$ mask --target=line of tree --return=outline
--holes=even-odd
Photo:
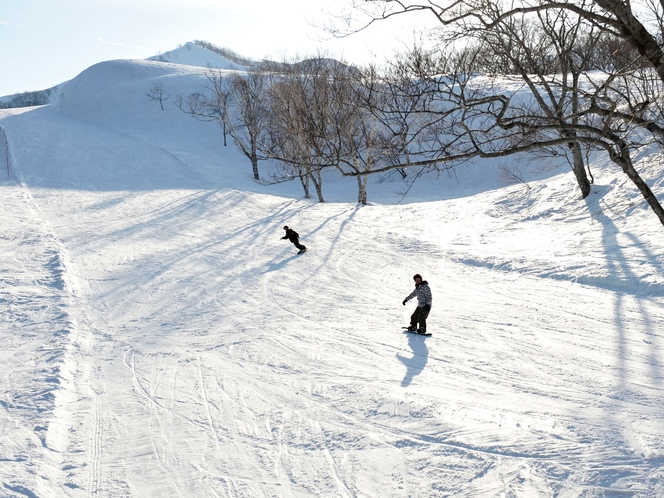
[[[254,181],[282,182],[299,178],[306,198],[310,198],[312,187],[319,201],[324,202],[323,175],[326,170],[333,170],[342,175],[356,178],[358,189],[358,203],[368,203],[367,185],[369,177],[406,157],[409,166],[423,166],[411,158],[428,158],[422,146],[426,137],[434,137],[441,121],[439,116],[416,116],[421,110],[421,98],[406,98],[399,93],[403,85],[394,85],[374,68],[364,71],[329,58],[318,56],[296,63],[264,62],[243,73],[212,70],[207,73],[208,83],[203,91],[176,97],[175,103],[180,109],[198,119],[218,122],[222,128],[225,146],[227,134],[231,136],[238,148],[251,162]],[[276,171],[266,180],[260,177],[259,161],[268,159],[277,161]],[[441,169],[440,165],[430,161],[425,170]],[[427,130],[424,124],[427,119],[434,121]],[[404,178],[406,167],[398,168]]]
[[[589,194],[593,179],[586,160],[592,151],[602,151],[627,174],[664,225],[664,210],[653,192],[637,171],[632,160],[635,150],[664,139],[664,114],[661,107],[664,80],[654,66],[652,54],[626,36],[603,25],[607,16],[598,18],[594,2],[581,2],[574,8],[540,2],[533,6],[504,11],[497,2],[463,0],[453,9],[427,2],[418,9],[432,11],[441,22],[440,40],[448,47],[464,46],[460,49],[416,48],[396,55],[389,65],[359,69],[319,56],[296,64],[268,63],[253,66],[246,74],[210,72],[207,91],[179,99],[179,108],[201,119],[217,120],[251,162],[255,180],[260,181],[258,161],[269,158],[279,160],[279,171],[271,177],[272,182],[299,178],[307,197],[312,184],[321,203],[324,171],[330,169],[358,179],[358,202],[367,203],[367,179],[373,174],[396,171],[405,176],[413,169],[416,177],[426,171],[442,171],[474,158],[493,158],[525,153],[564,157],[569,163],[583,198]],[[400,2],[378,1],[369,3],[385,7],[373,20],[417,10]],[[583,16],[579,4],[593,14]]]
[[[441,27],[434,32],[438,42],[429,53],[417,47],[400,62],[416,77],[432,81],[436,74],[449,74],[452,81],[431,88],[437,99],[464,109],[460,124],[478,157],[495,157],[525,152],[562,155],[569,159],[583,197],[589,195],[592,176],[588,174],[584,159],[589,151],[602,150],[632,181],[663,225],[664,211],[657,198],[635,168],[632,159],[636,150],[653,143],[661,144],[664,137],[664,115],[661,102],[664,79],[664,6],[661,2],[612,0],[526,0],[515,2],[488,0],[428,0],[424,2],[396,0],[349,0],[350,8],[330,30],[344,36],[337,26],[351,26],[350,33],[386,18],[417,12],[431,14]],[[482,72],[490,76],[485,85],[473,85],[472,72]],[[506,92],[505,78],[511,80],[522,91]],[[450,46],[465,47],[454,53],[439,48]],[[460,153],[445,151],[439,152],[449,160]]]
[[[234,51],[228,48],[224,47],[219,47],[211,43],[204,40],[194,40],[193,43],[197,45],[221,56],[241,66],[245,66],[249,67],[254,65],[256,62],[240,55]]]
[[[45,90],[24,92],[15,94],[8,97],[6,101],[0,102],[0,108],[18,108],[45,105],[51,103],[52,97],[57,90],[58,87],[54,87]]]

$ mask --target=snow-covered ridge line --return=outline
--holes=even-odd
[[[247,70],[250,66],[249,61],[244,61],[239,57],[234,61],[224,56],[225,50],[214,51],[206,47],[204,42],[195,43],[187,42],[181,47],[146,59],[151,61],[214,69]],[[66,81],[50,88],[36,91],[27,91],[5,96],[0,96],[0,109],[19,108],[57,103],[62,88]]]
[[[208,68],[238,70],[247,70],[250,65],[235,62],[224,56],[222,52],[215,52],[196,43],[190,42],[186,42],[183,46],[171,51],[148,58],[148,60]]]

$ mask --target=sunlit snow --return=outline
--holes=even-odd
[[[593,157],[594,192],[583,201],[568,166],[515,157],[530,186],[502,184],[494,161],[460,166],[455,175],[421,178],[409,192],[397,177],[369,182],[369,206],[357,206],[356,182],[331,176],[323,187],[327,203],[304,199],[298,181],[266,186],[253,182],[250,164],[231,143],[223,147],[221,126],[192,119],[172,104],[175,97],[204,89],[206,68],[149,61],[112,61],[93,66],[63,86],[57,105],[0,112],[0,254],[0,496],[37,497],[216,497],[664,496],[664,230],[628,178],[601,156]],[[415,304],[400,304],[413,288],[412,274],[421,273],[434,292],[428,339],[403,332]],[[664,177],[656,149],[638,158],[637,166],[663,202]],[[285,223],[297,230],[309,251],[301,256],[282,236]],[[170,95],[164,110],[145,95],[156,82]]]

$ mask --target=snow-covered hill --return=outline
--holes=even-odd
[[[213,69],[246,70],[248,66],[234,61],[196,43],[188,42],[173,50],[148,58],[147,60],[188,66],[192,66]],[[61,88],[67,83],[62,83],[46,90],[25,92],[13,95],[0,96],[0,108],[19,108],[40,105],[57,103]],[[106,62],[100,67],[106,67]]]
[[[246,70],[247,66],[232,61],[220,54],[216,53],[193,42],[186,42],[183,46],[168,52],[149,58],[149,60],[209,68],[224,69]]]
[[[475,496],[573,497],[664,496],[664,231],[628,180],[598,157],[592,166],[596,181],[591,197],[581,202],[569,170],[525,161],[519,165],[532,187],[502,187],[494,162],[460,168],[454,177],[429,178],[417,184],[400,204],[402,184],[391,180],[369,185],[370,206],[357,207],[354,181],[331,178],[324,186],[327,204],[304,200],[296,182],[264,187],[252,181],[249,163],[231,146],[223,147],[218,125],[194,121],[168,102],[164,111],[144,94],[157,82],[172,96],[200,90],[206,85],[205,68],[149,61],[114,61],[93,66],[62,87],[58,105],[0,112],[0,218],[2,222],[0,273],[0,496],[39,497],[85,496],[402,497]],[[434,297],[429,339],[401,332],[415,305],[401,306],[417,271],[429,281]],[[658,156],[640,157],[639,168],[657,193],[664,187]],[[282,236],[285,223],[297,230],[309,251],[300,257]]]

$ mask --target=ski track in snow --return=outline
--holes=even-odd
[[[14,496],[423,497],[452,496],[663,496],[664,443],[662,250],[648,242],[649,230],[632,231],[591,205],[583,223],[556,220],[556,206],[566,205],[565,194],[542,202],[544,190],[516,196],[512,188],[430,203],[357,207],[347,202],[320,204],[260,193],[249,180],[244,191],[237,172],[220,178],[214,150],[202,165],[198,149],[219,132],[175,114],[163,137],[138,123],[120,132],[107,122],[84,121],[57,107],[38,109],[2,119],[12,147],[14,176],[2,180],[2,318],[0,495]],[[423,273],[435,292],[428,339],[402,332],[413,306],[400,303],[412,289],[411,273]],[[280,239],[284,223],[297,228],[309,250],[299,257],[291,244]],[[224,159],[246,166],[239,155],[224,150]],[[549,179],[551,192],[568,192]],[[644,213],[645,226],[659,230]]]

